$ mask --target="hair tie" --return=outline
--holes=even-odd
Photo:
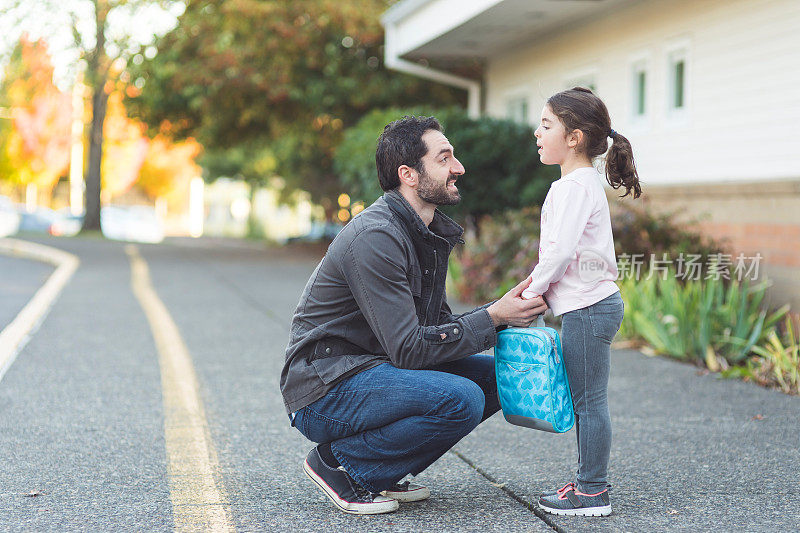
[[[615,130],[611,129],[609,135],[612,139],[618,134]]]

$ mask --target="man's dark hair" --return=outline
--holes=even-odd
[[[428,148],[422,138],[423,134],[429,130],[442,131],[442,126],[435,117],[426,117],[404,116],[403,118],[392,122],[386,125],[378,140],[376,152],[376,164],[380,186],[385,192],[399,187],[398,168],[403,165],[422,171],[422,165],[421,158],[427,153]]]

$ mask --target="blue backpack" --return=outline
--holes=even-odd
[[[574,414],[571,394],[567,377],[559,334],[555,329],[548,327],[522,328],[510,327],[498,333],[498,340],[495,350],[495,369],[500,403],[505,419],[512,424],[557,433],[566,432],[574,426]]]

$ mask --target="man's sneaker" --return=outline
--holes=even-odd
[[[543,494],[538,501],[539,508],[548,513],[559,515],[582,516],[609,516],[612,511],[608,488],[595,494],[588,494],[578,491],[574,483],[569,483],[554,493]]]
[[[347,513],[356,514],[376,514],[392,512],[398,509],[399,505],[397,500],[373,493],[361,486],[345,471],[343,467],[333,468],[324,463],[316,447],[308,455],[303,466],[304,472],[334,503],[338,508]]]
[[[413,502],[420,501],[430,498],[430,490],[426,487],[412,484],[408,481],[405,482],[396,484],[388,489],[381,492],[382,495],[391,498],[400,502]]]

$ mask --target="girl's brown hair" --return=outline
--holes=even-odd
[[[582,131],[584,137],[580,149],[593,159],[608,151],[606,158],[606,179],[614,190],[624,186],[625,192],[622,197],[632,194],[635,199],[642,194],[631,145],[627,138],[611,129],[610,117],[605,104],[588,88],[576,87],[558,93],[548,99],[547,104],[555,115],[560,119],[568,133],[577,130]],[[607,140],[609,136],[613,140],[610,149]]]

